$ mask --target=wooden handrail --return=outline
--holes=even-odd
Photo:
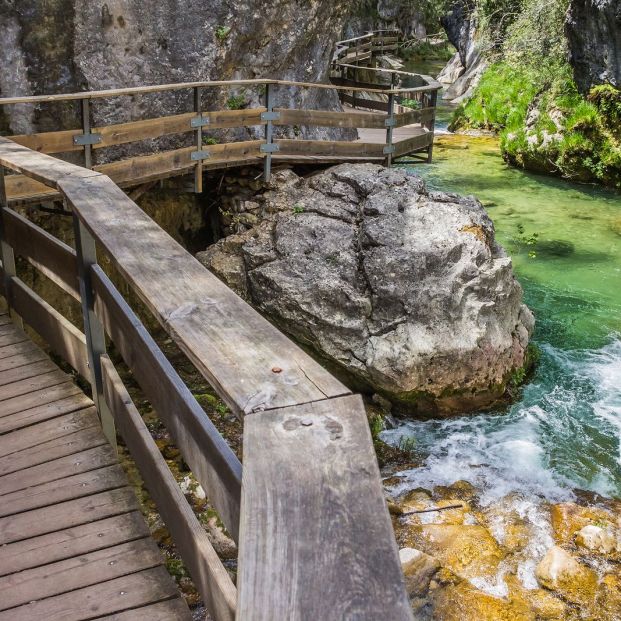
[[[237,619],[317,618],[335,620],[352,613],[358,619],[377,619],[379,613],[395,621],[412,619],[364,408],[360,400],[210,273],[149,218],[105,175],[63,162],[0,137],[0,165],[43,183],[61,193],[80,225],[104,249],[116,268],[179,346],[234,411],[244,418],[244,468],[242,476]],[[174,407],[166,415],[161,375],[172,373],[162,362],[152,363],[137,358],[151,347],[137,325],[96,264],[88,275],[94,287],[94,311],[104,322],[144,388],[151,396],[179,444],[187,450],[189,439],[199,440],[195,430],[178,428],[189,418]],[[161,467],[128,397],[104,353],[101,357],[105,402],[122,425],[132,423],[125,431],[134,443],[134,454],[152,481],[162,481],[168,491],[158,490],[163,514],[189,520],[181,536],[195,528],[188,513],[179,514],[171,481],[162,479]],[[12,303],[17,299],[27,322],[39,323],[43,332],[57,341],[63,355],[63,326],[57,312],[41,303],[28,313],[29,301],[20,302],[15,290],[31,301],[38,298],[9,272],[4,279]],[[215,591],[203,594],[216,621],[231,618],[230,587],[221,571],[213,568],[212,578],[201,583]],[[197,542],[187,538],[184,549],[191,555],[198,553]],[[208,475],[208,495],[218,498],[213,476]],[[84,369],[84,341],[78,339],[82,353],[73,361]],[[193,469],[200,460],[202,445],[194,453]],[[188,566],[199,572],[194,556]],[[224,468],[212,462],[222,478]],[[172,394],[180,394],[173,384]]]

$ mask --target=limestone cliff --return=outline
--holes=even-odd
[[[78,0],[0,0],[0,62],[3,68],[0,77],[0,96],[69,92],[86,89],[103,89],[185,81],[236,79],[264,77],[313,82],[326,80],[334,43],[341,31],[348,0],[277,0],[267,3],[256,0],[96,0],[85,2]],[[191,93],[180,92],[163,96],[123,97],[97,103],[94,110],[94,122],[108,123],[191,110]],[[0,119],[0,129],[13,133],[75,127],[76,113],[74,106],[12,107]],[[309,107],[335,109],[339,105],[332,91],[278,89],[277,102],[298,101]],[[260,89],[244,89],[231,93],[221,92],[209,103],[224,105],[233,94],[238,106],[251,105],[260,99]]]

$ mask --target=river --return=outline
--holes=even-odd
[[[503,162],[496,138],[446,134],[445,128],[450,109],[443,105],[439,115],[433,164],[413,167],[435,189],[475,195],[482,201],[495,224],[497,239],[512,257],[516,274],[524,289],[524,300],[536,315],[536,329],[533,340],[542,354],[538,366],[511,407],[444,420],[408,421],[382,434],[385,440],[396,443],[401,436],[413,437],[421,467],[402,473],[404,488],[442,486],[463,478],[476,486],[488,504],[512,492],[553,502],[572,499],[584,489],[611,497],[621,497],[621,193],[532,174],[509,167]]]

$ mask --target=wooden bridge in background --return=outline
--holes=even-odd
[[[0,106],[45,106],[78,102],[80,120],[74,129],[10,136],[11,140],[37,152],[65,157],[82,153],[82,166],[107,175],[121,188],[128,188],[194,171],[196,191],[202,191],[203,171],[257,164],[264,165],[265,179],[269,179],[272,163],[301,164],[331,164],[366,161],[390,164],[398,158],[423,154],[425,162],[431,159],[437,90],[442,86],[428,76],[365,66],[364,70],[376,76],[388,75],[390,84],[360,79],[360,70],[377,54],[393,49],[396,38],[378,34],[340,43],[333,67],[332,84],[307,83],[264,79],[183,83],[67,94],[0,98]],[[193,111],[164,117],[134,120],[129,122],[104,126],[92,125],[92,103],[101,100],[163,94],[184,90],[193,95]],[[343,111],[283,108],[274,105],[278,88],[302,90],[315,89],[335,89],[345,107]],[[60,193],[27,175],[7,175],[6,192],[9,203],[14,204],[60,199]],[[207,88],[232,93],[245,89],[263,93],[264,107],[208,111],[203,108],[204,92]],[[358,140],[308,140],[279,137],[278,128],[298,128],[303,126],[354,129],[360,134]],[[145,142],[173,136],[183,140],[185,134],[192,134],[191,145],[109,161],[111,148],[132,144],[153,151]],[[214,144],[208,135],[213,130],[243,129],[260,138]],[[404,77],[416,86],[398,87],[397,82]],[[101,154],[104,163],[92,163]]]
[[[289,162],[381,161],[430,148],[432,107],[401,111],[396,100],[405,91],[393,87],[373,89],[259,80],[216,83],[198,83],[2,100],[0,104],[78,100],[83,114],[83,128],[0,139],[0,290],[9,312],[0,318],[0,621],[157,620],[189,619],[189,613],[164,568],[116,457],[117,432],[127,446],[213,620],[412,620],[363,402],[208,271],[141,210],[121,188],[192,171],[200,190],[203,170],[261,162],[268,178],[273,159]],[[170,434],[239,549],[237,580],[233,582],[176,482],[106,351],[111,342]],[[105,254],[126,291],[135,295],[243,423],[243,467],[120,292],[97,262],[96,247]],[[195,112],[105,127],[91,127],[89,105],[93,99],[188,88],[194,90]],[[277,85],[374,92],[386,98],[387,112],[354,110],[342,112],[274,108],[271,97]],[[292,140],[273,137],[274,125],[304,124],[375,129],[385,132],[384,143]],[[183,132],[195,132],[194,146],[92,166],[93,150]],[[67,246],[15,210],[15,203],[61,199],[74,222],[75,248]],[[202,88],[264,85],[267,106],[250,110],[201,111]],[[77,327],[25,284],[24,265],[45,275],[62,294],[81,303],[82,323]],[[214,145],[204,144],[202,129],[262,125],[265,139]],[[47,346],[91,386],[90,399],[20,330],[23,324],[38,334]],[[393,144],[392,129],[416,122],[421,132]],[[49,155],[82,151],[85,167]],[[436,87],[432,84],[414,90],[423,102]]]

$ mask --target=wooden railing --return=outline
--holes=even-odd
[[[356,102],[356,94],[397,95],[401,97],[412,91],[433,93],[439,85],[430,84],[412,89],[388,89],[381,85],[317,84],[272,80],[241,80],[221,82],[196,82],[57,95],[0,98],[0,106],[31,104],[39,106],[75,101],[79,106],[81,122],[76,121],[76,129],[10,136],[13,141],[40,153],[59,155],[82,153],[82,162],[85,167],[107,175],[120,187],[129,187],[172,176],[194,172],[196,192],[202,190],[203,171],[247,164],[263,164],[265,179],[269,180],[273,160],[297,163],[359,161],[376,161],[390,164],[392,158],[427,150],[433,138],[428,129],[432,117],[431,104],[422,110],[392,109],[383,104],[365,115],[350,110],[338,111],[281,108],[274,105],[276,92],[279,87],[302,89],[333,89],[340,93],[342,102]],[[96,100],[172,92],[185,91],[193,93],[193,111],[174,115],[103,126],[92,125],[92,103]],[[305,140],[280,137],[273,131],[276,126],[316,126],[342,128],[370,128],[387,131],[385,137],[380,132],[367,141],[325,140]],[[102,149],[175,135],[183,138],[184,134],[193,136],[192,145],[92,165],[93,159]],[[210,111],[204,109],[204,89],[237,89],[241,88],[262,91],[264,107]],[[9,203],[49,200],[61,197],[56,189],[26,175],[7,175],[6,192]],[[231,128],[254,128],[255,139],[215,144],[206,139],[206,132]],[[391,143],[392,129],[417,124],[421,130],[400,143]]]
[[[8,207],[5,184],[13,175],[0,174],[2,290],[13,314],[34,329],[58,355],[90,382],[98,412],[109,440],[114,443],[119,430],[214,620],[336,619],[412,619],[363,402],[224,285],[151,220],[108,176],[37,152],[6,138],[0,138],[0,166],[60,196],[73,215],[76,245],[75,251]],[[180,490],[105,350],[110,340],[121,355],[239,547],[237,583],[233,583]],[[120,276],[243,423],[243,467],[127,303],[97,263],[95,245],[105,253]],[[83,333],[24,283],[17,269],[16,256],[22,257],[82,305]]]
[[[351,94],[339,89],[339,101],[353,107],[376,111],[385,112],[387,116],[386,124],[387,130],[385,153],[389,165],[391,159],[424,151],[428,162],[432,161],[437,94],[442,85],[430,76],[373,66],[374,59],[389,52],[396,52],[402,37],[398,30],[377,30],[361,36],[337,42],[332,64],[331,82],[340,87],[351,87]],[[426,130],[425,134],[396,142],[392,141],[394,129],[419,122]]]

